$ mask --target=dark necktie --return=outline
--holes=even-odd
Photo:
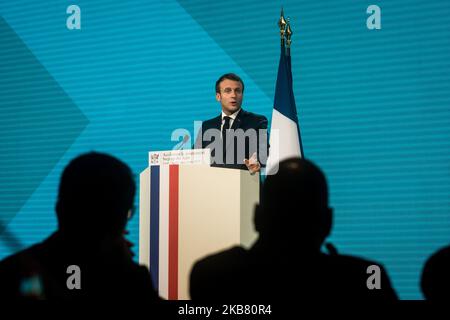
[[[226,130],[230,128],[230,122],[231,118],[228,116],[226,116],[222,119],[224,119],[224,123],[222,128],[222,132],[223,154],[223,163],[226,164],[226,147],[227,143]]]

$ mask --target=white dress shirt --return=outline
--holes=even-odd
[[[229,117],[231,118],[230,123],[230,128],[231,128],[234,122],[234,121],[236,118],[241,109],[241,107],[239,110],[232,114],[227,117]],[[222,133],[223,126],[225,122],[225,121],[224,117],[228,116],[222,111],[222,116],[221,127],[220,129]]]

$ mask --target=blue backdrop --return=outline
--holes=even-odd
[[[294,86],[305,155],[320,165],[328,176],[335,216],[331,241],[343,252],[384,262],[401,299],[420,299],[419,279],[424,261],[435,249],[450,243],[450,1],[366,1],[357,0],[303,1],[208,1],[204,0],[118,1],[53,1],[3,0],[0,4],[0,220],[0,259],[22,248],[45,238],[57,227],[54,209],[59,176],[70,159],[83,152],[94,150],[112,153],[128,163],[137,175],[147,166],[147,151],[171,149],[177,142],[171,141],[171,132],[179,127],[193,131],[193,122],[218,115],[219,107],[214,98],[214,82],[222,73],[234,72],[242,76],[246,86],[243,108],[271,117],[279,51],[278,17],[282,4],[293,28],[292,59]],[[372,4],[381,7],[381,30],[370,30],[366,27],[367,7]],[[66,8],[73,3],[81,8],[81,30],[68,30]],[[138,211],[129,226],[131,240],[138,244]]]

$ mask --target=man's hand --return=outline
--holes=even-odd
[[[252,175],[260,171],[261,167],[261,166],[257,159],[256,154],[257,153],[253,153],[253,155],[249,158],[251,159],[244,159],[244,162],[247,167],[249,171]]]

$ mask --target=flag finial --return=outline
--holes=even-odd
[[[286,34],[286,38],[287,46],[289,49],[291,45],[292,40],[291,42],[291,37],[293,33],[291,28],[290,25],[290,19],[288,16],[287,21]]]
[[[284,13],[283,8],[282,6],[281,11],[280,18],[278,22],[279,30],[280,30],[281,46],[284,47],[285,34],[286,28],[286,21],[284,17]]]

